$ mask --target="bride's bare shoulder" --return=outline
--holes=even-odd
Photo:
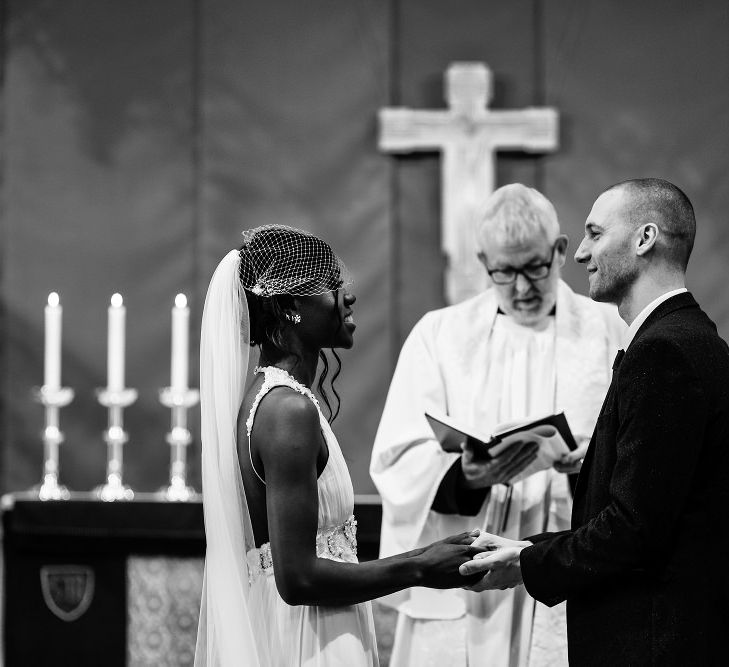
[[[257,409],[251,433],[252,441],[262,438],[266,444],[266,449],[270,451],[275,450],[308,447],[318,450],[320,425],[318,411],[310,398],[287,386],[278,386],[273,388],[261,399]]]

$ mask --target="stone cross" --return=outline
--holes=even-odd
[[[477,257],[476,234],[480,208],[494,189],[495,152],[500,149],[522,150],[528,152],[543,152],[555,150],[558,145],[558,114],[554,108],[527,108],[519,110],[489,110],[488,105],[492,96],[492,74],[484,63],[454,63],[447,69],[445,95],[449,108],[445,110],[416,110],[405,108],[384,108],[379,111],[380,129],[379,146],[382,151],[401,153],[420,151],[442,151],[441,167],[443,184],[442,201],[441,245],[446,257],[445,294],[447,303],[456,303],[482,291],[487,283],[487,276]]]

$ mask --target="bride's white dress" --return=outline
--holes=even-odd
[[[260,620],[260,632],[255,633],[257,642],[267,645],[263,652],[269,655],[273,666],[369,667],[378,665],[378,661],[372,609],[369,602],[344,606],[289,606],[280,596],[275,584],[270,543],[265,543],[259,548],[250,550],[247,554],[251,583],[249,605],[251,617]],[[261,399],[274,387],[284,385],[308,397],[316,406],[329,453],[328,461],[317,482],[318,500],[318,528],[316,538],[317,557],[356,564],[356,522],[353,515],[354,494],[347,466],[337,440],[311,391],[284,371],[275,367],[265,367],[264,382],[255,399],[246,423],[249,440],[256,411]]]

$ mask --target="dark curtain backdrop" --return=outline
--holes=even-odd
[[[63,381],[77,391],[74,402],[62,411],[61,480],[75,490],[88,490],[103,480],[107,452],[102,437],[107,417],[93,395],[106,378],[106,310],[111,293],[121,291],[127,306],[127,380],[141,395],[127,412],[126,479],[136,489],[149,491],[166,483],[169,415],[157,400],[157,390],[169,383],[170,308],[176,292],[186,292],[192,304],[191,383],[197,385],[198,326],[207,282],[218,259],[237,243],[241,229],[277,221],[307,228],[329,239],[355,275],[356,348],[343,354],[342,413],[335,423],[359,493],[374,491],[367,470],[370,449],[399,345],[423,312],[443,305],[439,235],[440,190],[438,157],[434,153],[395,157],[378,153],[376,113],[384,105],[443,108],[443,73],[451,61],[485,61],[495,74],[493,109],[549,104],[560,110],[561,150],[547,157],[505,153],[498,156],[498,183],[521,181],[543,189],[555,204],[575,250],[587,211],[599,190],[616,181],[640,175],[660,175],[681,185],[696,205],[699,229],[688,281],[697,298],[729,338],[729,302],[724,289],[729,261],[729,195],[724,176],[729,148],[729,10],[722,0],[687,1],[481,0],[312,0],[306,3],[241,0],[74,0],[0,0],[2,49],[0,213],[3,366],[0,490],[24,489],[41,479],[43,410],[31,400],[31,388],[42,382],[43,308],[48,292],[59,291],[64,309]],[[190,422],[196,441],[190,453],[192,481],[199,485],[198,416],[194,410]],[[581,293],[587,288],[583,269],[569,262],[564,277]]]

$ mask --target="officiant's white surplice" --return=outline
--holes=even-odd
[[[415,326],[402,348],[374,444],[370,472],[383,500],[383,518],[380,555],[384,557],[421,546],[476,526],[511,538],[569,528],[571,502],[566,475],[547,469],[513,485],[511,502],[506,503],[506,486],[496,484],[476,516],[440,514],[430,510],[439,485],[458,455],[442,451],[423,414],[427,410],[445,414],[487,436],[498,424],[564,410],[578,443],[590,437],[611,377],[611,365],[625,327],[614,308],[575,294],[564,282],[559,282],[556,313],[538,330],[520,326],[509,316],[498,314],[496,292],[491,289],[465,302],[426,314]],[[461,589],[441,591],[416,587],[382,599],[400,610],[391,666],[442,664],[525,666],[566,665],[566,631],[563,605],[548,609],[529,598],[522,586],[514,590],[473,593]]]

